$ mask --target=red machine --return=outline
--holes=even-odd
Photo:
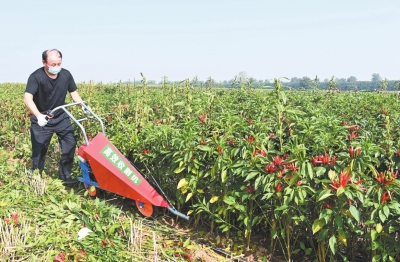
[[[154,182],[163,196],[143,177],[142,173],[135,168],[133,164],[122,155],[119,151],[106,137],[102,120],[84,103],[73,103],[58,107],[48,113],[49,116],[53,115],[55,111],[63,109],[69,116],[80,128],[84,136],[86,143],[80,146],[78,150],[78,156],[82,173],[82,177],[78,177],[79,181],[83,182],[90,196],[96,196],[96,188],[100,188],[135,201],[139,212],[145,216],[152,216],[154,211],[153,206],[167,208],[170,212],[188,221],[189,217],[177,211],[170,202],[160,187],[154,179]],[[89,119],[93,119],[98,121],[102,128],[102,132],[99,132],[93,139],[89,141],[84,128],[79,122]],[[77,120],[66,108],[72,106],[80,104],[87,113],[87,117]]]

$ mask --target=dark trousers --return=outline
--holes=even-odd
[[[58,140],[60,144],[62,154],[59,163],[58,175],[61,180],[66,180],[71,179],[71,173],[73,165],[73,162],[76,145],[76,141],[74,135],[74,130],[66,114],[64,114],[54,119],[50,119],[48,123],[45,127],[40,127],[37,123],[36,117],[31,117],[32,123],[30,128],[32,147],[32,166],[33,170],[39,169],[41,173],[44,169],[45,160],[49,144],[54,133],[58,136]]]

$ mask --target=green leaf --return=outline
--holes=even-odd
[[[329,229],[323,229],[319,232],[318,236],[318,240],[317,241],[319,242],[325,239],[329,231]]]
[[[338,228],[338,233],[339,241],[342,242],[346,247],[347,245],[347,241],[346,236],[344,232],[341,228]]]
[[[383,211],[386,217],[389,217],[390,213],[390,211],[387,205],[383,206]]]
[[[257,188],[260,182],[263,177],[264,176],[260,176],[256,178],[255,182],[254,187]]]
[[[336,215],[334,219],[335,219],[336,224],[338,228],[342,228],[343,222],[343,220],[341,216],[340,215]]]
[[[197,148],[202,151],[211,152],[212,150],[212,148],[208,146],[202,145],[198,145]]]
[[[115,231],[115,229],[119,228],[120,226],[120,224],[113,224],[108,230],[108,234],[111,235],[113,235]]]
[[[321,218],[322,219],[316,219],[313,223],[312,228],[313,234],[317,233],[318,231],[322,229],[325,224],[325,219]]]
[[[316,167],[315,171],[317,176],[318,177],[319,177],[325,174],[326,170],[326,168],[324,167]]]
[[[311,178],[309,179],[313,179],[314,174],[313,173],[313,169],[312,164],[308,162],[307,164],[308,176]]]
[[[235,203],[235,199],[232,197],[230,196],[228,197],[223,200],[226,204],[231,205]]]
[[[335,254],[336,252],[336,245],[337,241],[336,243],[336,238],[335,236],[331,236],[331,238],[329,240],[329,245],[332,253]]]
[[[272,229],[271,232],[271,236],[274,240],[275,239],[278,237],[277,230],[276,229]]]
[[[52,195],[49,196],[50,201],[56,204],[58,203]]]
[[[190,243],[190,238],[189,238],[183,243],[183,247],[187,247]]]
[[[217,201],[219,197],[217,196],[213,196],[210,200],[210,201],[208,202],[213,203]]]
[[[177,188],[177,189],[181,189],[180,188],[185,186],[188,185],[188,180],[186,178],[182,178],[179,182]]]
[[[378,213],[379,217],[382,223],[383,222],[385,221],[387,217],[385,215],[382,210],[379,210]]]
[[[248,225],[249,218],[248,217],[244,217],[246,218],[243,220],[244,225],[247,227]]]
[[[228,182],[226,181],[228,180],[227,173],[227,169],[225,169],[221,171],[221,177],[222,183]]]
[[[101,233],[102,231],[102,229],[100,223],[96,221],[94,224],[96,229],[96,231]]]
[[[306,113],[297,109],[287,109],[286,112],[293,115],[305,115]]]
[[[371,240],[376,240],[376,239],[378,235],[377,231],[373,229],[371,231]]]
[[[371,244],[371,249],[374,250],[380,249],[381,246],[380,246],[379,242],[375,241],[372,241]]]
[[[183,167],[179,167],[174,170],[174,173],[179,174],[177,173],[181,173],[184,169],[185,171],[185,166],[181,166]]]
[[[383,227],[379,222],[376,226],[376,231],[377,233],[381,233],[383,229]]]
[[[344,194],[344,188],[343,187],[339,187],[337,190],[337,194],[336,192],[337,196],[340,196],[343,192]]]
[[[277,211],[285,210],[289,207],[287,205],[283,205],[275,209]]]
[[[296,249],[291,253],[293,254],[297,254],[301,249]]]
[[[349,209],[350,212],[354,219],[358,222],[360,221],[360,216],[359,212],[356,208],[355,206],[351,205]]]
[[[331,190],[324,190],[319,193],[319,197],[317,198],[317,202],[318,202],[333,195],[331,192]]]
[[[247,178],[243,181],[245,182],[252,179],[253,178],[259,174],[259,172],[251,172],[245,177]]]
[[[193,196],[193,193],[189,193],[186,198],[185,203]]]

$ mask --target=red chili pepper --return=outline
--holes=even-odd
[[[281,191],[283,188],[282,184],[280,183],[276,186],[275,191],[276,193],[277,191],[277,193]]]
[[[251,194],[255,192],[255,188],[253,186],[249,185],[244,189],[244,190],[249,193]]]
[[[332,181],[331,187],[335,190],[336,190],[341,187],[344,188],[348,183],[348,182],[351,178],[351,177],[348,172],[349,171],[341,171],[341,173],[339,175],[339,181],[333,180]]]
[[[390,196],[389,196],[387,191],[384,191],[381,198],[381,203],[383,203],[389,200],[390,200]]]
[[[356,140],[358,138],[358,134],[354,132],[350,133],[352,134],[349,134],[347,138],[349,139],[347,140]]]
[[[385,174],[385,172],[378,173],[376,177],[375,178],[378,182],[384,186],[387,186],[393,182],[397,177],[398,171],[397,171],[393,174],[394,173],[389,173],[390,177],[390,179],[387,178]]]
[[[223,154],[224,150],[220,147],[217,148],[218,154],[222,155],[220,154]]]
[[[188,260],[192,260],[193,259],[193,255],[191,254],[184,254],[184,257],[188,259]]]
[[[351,157],[353,160],[354,156],[354,148],[352,147],[348,147],[350,155],[350,159]]]
[[[329,209],[333,208],[332,207],[332,205],[331,201],[328,201],[324,203],[324,206]]]
[[[311,157],[310,161],[313,163],[314,167],[318,165],[318,159],[313,157]]]
[[[324,158],[323,164],[329,164],[330,160],[330,158],[328,154],[326,154],[325,153]]]
[[[260,155],[264,157],[266,156],[266,152],[263,150],[255,149],[253,152],[253,157],[257,157],[255,156]]]
[[[335,156],[333,156],[330,162],[329,163],[329,164],[334,165],[336,164],[337,156],[336,154]]]
[[[295,166],[296,165],[292,162],[287,166],[289,170],[290,169],[292,171],[298,171],[299,167]]]
[[[280,169],[276,168],[274,163],[271,163],[265,167],[265,169],[268,173],[269,171],[269,174],[272,174]]]
[[[60,252],[57,257],[56,256],[53,260],[53,262],[64,262],[65,260],[65,254],[61,252]]]
[[[283,160],[280,156],[276,156],[273,160],[274,164],[278,166],[283,164]]]

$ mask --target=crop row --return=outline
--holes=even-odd
[[[397,234],[399,210],[399,184],[397,178],[397,165],[400,152],[399,113],[399,97],[397,93],[326,92],[317,90],[308,92],[284,91],[279,80],[275,80],[275,91],[267,91],[245,88],[234,89],[192,88],[189,84],[158,87],[146,86],[145,78],[141,87],[121,84],[109,85],[91,83],[79,85],[80,93],[94,111],[103,117],[106,125],[106,134],[117,148],[140,168],[151,172],[178,209],[192,216],[192,226],[208,224],[209,230],[228,240],[227,244],[232,248],[240,241],[246,249],[256,248],[251,241],[254,236],[266,239],[264,246],[271,252],[281,252],[287,260],[299,258],[310,260],[346,259],[353,261],[359,256],[377,261],[381,259],[394,261],[399,258]],[[30,152],[28,113],[22,102],[23,85],[12,88],[4,83],[0,90],[0,97],[5,98],[0,105],[0,118],[9,120],[0,124],[0,143],[14,152],[15,157],[29,158]],[[94,136],[100,129],[95,123],[87,123],[88,136]],[[77,129],[76,136],[83,142]]]

